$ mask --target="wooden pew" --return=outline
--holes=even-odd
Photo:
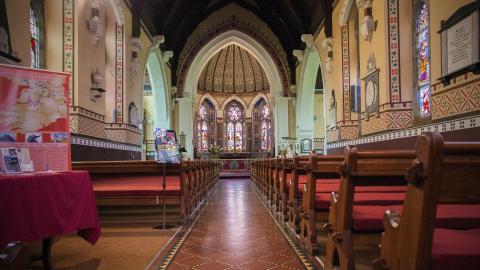
[[[338,169],[342,177],[338,192],[332,192],[327,228],[329,230],[326,247],[326,257],[323,263],[329,267],[338,267],[342,270],[355,270],[354,246],[357,254],[364,250],[363,257],[368,261],[368,256],[374,256],[379,251],[377,247],[381,231],[372,232],[368,229],[358,229],[354,227],[354,206],[357,200],[357,195],[365,195],[372,198],[367,207],[373,207],[370,205],[380,205],[399,204],[404,201],[405,171],[410,165],[415,156],[415,152],[410,150],[360,151],[353,147],[346,147],[344,153],[344,162]],[[371,188],[379,192],[366,193],[356,192],[359,188]],[[393,191],[398,189],[392,187],[397,185],[399,192],[388,194],[389,185]],[[386,194],[377,190],[387,190]]]
[[[307,162],[299,160],[299,166],[303,166],[307,175],[306,184],[303,184],[303,188],[301,206],[298,211],[298,217],[300,220],[300,240],[311,254],[317,254],[318,250],[317,235],[317,220],[326,221],[326,211],[322,212],[318,212],[316,205],[316,196],[319,191],[316,186],[330,180],[337,180],[341,177],[338,172],[338,167],[342,165],[344,160],[343,156],[325,156],[312,154]],[[302,173],[302,169],[298,170]]]
[[[288,197],[287,206],[287,216],[288,226],[296,233],[300,233],[300,219],[299,215],[298,210],[301,204],[302,197],[302,193],[298,191],[300,186],[303,189],[304,180],[301,184],[298,178],[302,177],[302,180],[306,179],[307,170],[306,170],[310,160],[309,156],[295,156],[293,159],[293,165],[292,174],[291,178],[287,178],[286,184],[288,189],[286,197]]]
[[[279,160],[279,164],[277,169],[278,171],[278,175],[275,179],[274,186],[273,207],[274,211],[278,213],[281,221],[285,221],[286,209],[286,200],[282,198],[286,195],[286,182],[287,176],[291,176],[292,171],[293,167],[293,158],[283,158]]]
[[[272,158],[271,162],[267,168],[266,176],[268,184],[268,187],[267,198],[269,206],[273,207],[275,202],[274,201],[275,192],[276,188],[275,185],[277,185],[279,177],[280,177],[281,163],[281,159],[279,158]]]
[[[464,211],[480,204],[480,143],[458,143],[448,142],[444,143],[442,137],[437,133],[426,133],[421,135],[417,142],[416,149],[417,157],[407,171],[406,176],[408,187],[402,212],[390,210],[385,213],[383,221],[385,229],[382,239],[381,258],[374,263],[374,268],[395,270],[400,269],[480,269],[480,227],[477,219],[468,219],[466,224],[443,224],[439,221],[443,204],[453,204],[457,212],[464,212],[468,215],[478,215],[479,211],[474,208],[474,212]],[[462,230],[446,229],[440,229],[452,226],[460,226]]]
[[[162,198],[166,198],[167,204],[172,205],[178,205],[178,209],[179,220],[182,221],[187,218],[205,195],[206,190],[205,186],[212,185],[206,182],[215,182],[218,178],[218,165],[213,162],[183,161],[179,164],[165,164],[165,172],[167,179],[166,194],[163,193],[163,165],[152,161],[88,161],[84,162],[72,162],[72,170],[84,170],[89,171],[92,179],[95,193],[97,197],[97,204],[101,207],[124,206],[154,206],[162,204]],[[207,179],[207,170],[212,170],[212,174]]]

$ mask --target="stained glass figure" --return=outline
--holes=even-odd
[[[253,114],[254,144],[255,151],[267,151],[271,150],[271,123],[270,110],[268,105],[264,99],[260,99],[256,104],[254,108]]]
[[[420,117],[429,117],[431,112],[430,101],[430,59],[429,36],[429,12],[427,3],[421,3],[416,24],[416,47],[417,69],[417,83]]]
[[[243,107],[240,103],[236,101],[231,101],[227,106],[225,110],[226,120],[226,136],[227,134],[226,149],[229,151],[242,151],[244,148],[244,142],[243,138],[244,134],[243,124],[244,120],[244,111]]]
[[[235,128],[233,123],[231,122],[230,121],[227,125],[227,149],[230,151],[234,150],[235,142],[234,136],[235,132]]]
[[[30,37],[30,45],[31,67],[33,68],[40,68],[40,27],[38,18],[34,11],[34,10],[30,5],[29,15]]]
[[[216,124],[216,114],[215,109],[212,103],[206,98],[202,103],[199,108],[199,113],[197,130],[198,130],[197,136],[198,140],[198,149],[201,151],[207,151],[209,147],[215,144]]]

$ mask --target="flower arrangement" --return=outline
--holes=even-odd
[[[223,148],[217,145],[210,145],[209,149],[208,147],[208,152],[212,154],[217,154],[223,151]]]
[[[288,151],[287,150],[286,148],[282,149],[279,149],[278,154],[280,156],[286,156]]]

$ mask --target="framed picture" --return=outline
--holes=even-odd
[[[301,149],[302,147],[301,152],[304,153],[310,153],[312,150],[312,140],[307,138],[303,139],[302,138],[301,145]]]
[[[174,130],[171,130],[156,128],[153,130],[155,141],[154,139],[155,149],[155,158],[156,162],[161,163],[180,163],[180,157],[179,146],[176,141],[176,134]]]

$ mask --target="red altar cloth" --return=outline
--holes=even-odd
[[[0,176],[0,248],[4,247],[7,243],[15,241],[36,241],[74,232],[92,244],[96,243],[100,235],[99,219],[90,177],[87,171],[42,173]]]

